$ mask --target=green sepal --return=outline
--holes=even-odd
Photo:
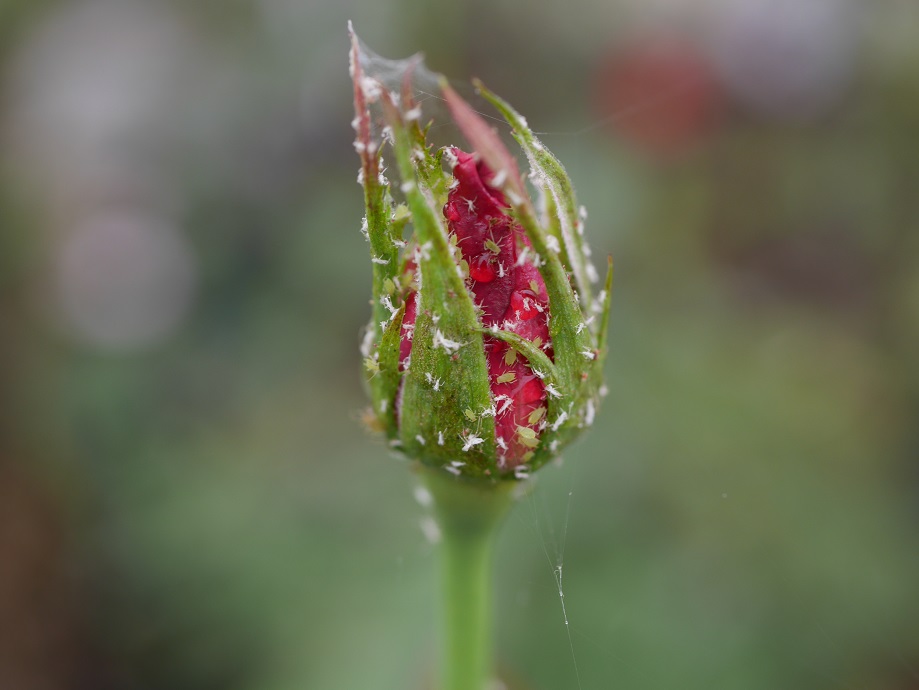
[[[512,134],[526,154],[529,164],[540,180],[547,188],[555,209],[561,241],[562,257],[566,265],[571,269],[576,287],[584,304],[590,304],[592,295],[582,237],[579,231],[578,207],[572,183],[562,164],[539,140],[528,126],[526,120],[501,98],[487,89],[481,81],[475,79],[474,84],[484,98],[494,105],[513,129]]]
[[[376,371],[368,379],[371,390],[373,407],[388,439],[395,439],[398,433],[395,410],[395,402],[401,377],[399,369],[399,359],[401,335],[401,328],[406,306],[402,304],[392,317],[383,331],[380,343],[376,353]]]
[[[555,455],[557,448],[568,442],[586,426],[586,421],[596,410],[596,390],[590,372],[595,369],[598,357],[596,342],[584,316],[591,303],[585,300],[583,308],[579,301],[580,293],[573,289],[562,259],[564,255],[561,244],[557,248],[551,235],[539,222],[525,190],[514,160],[495,132],[443,81],[441,87],[455,121],[471,144],[493,170],[506,172],[507,176],[502,189],[511,205],[513,215],[523,228],[540,259],[538,268],[546,286],[550,307],[549,330],[559,380],[565,387],[565,392],[549,406],[549,414],[565,412],[566,416],[553,431],[549,425],[540,436],[540,444],[527,464],[534,469]],[[574,208],[573,193],[569,194],[557,184],[560,190],[555,202]],[[519,129],[529,131],[521,117],[500,101],[507,113],[515,118]],[[558,181],[559,175],[567,176],[556,161],[559,170],[552,171],[556,179],[545,178],[547,184]],[[574,256],[583,259],[583,253],[579,247]],[[570,192],[570,180],[566,186]]]
[[[536,220],[529,204],[513,206],[514,215],[523,228],[543,263],[538,269],[545,283],[550,305],[549,331],[557,368],[562,382],[574,390],[581,379],[581,373],[586,370],[587,358],[584,353],[595,350],[589,328],[580,326],[586,322],[559,256],[549,248],[544,230]]]
[[[434,195],[417,167],[411,133],[388,93],[384,92],[381,98],[385,117],[393,132],[394,148],[402,185],[414,223],[421,277],[410,364],[404,375],[400,414],[400,439],[402,452],[431,466],[449,466],[462,462],[462,474],[470,476],[497,476],[494,417],[480,414],[492,406],[484,347],[473,304],[452,254],[446,230],[436,210]],[[477,417],[475,423],[466,418],[464,410],[471,410]],[[482,442],[469,444],[473,436]]]
[[[531,369],[539,370],[545,381],[564,387],[563,383],[559,378],[558,372],[554,364],[544,352],[532,342],[513,332],[496,328],[480,328],[483,333],[494,337],[505,342],[516,351],[527,359]]]
[[[594,346],[590,331],[584,324],[585,320],[558,252],[550,248],[549,236],[538,222],[513,158],[495,132],[446,82],[442,80],[441,89],[458,126],[477,152],[493,170],[506,172],[506,180],[502,189],[511,205],[513,214],[525,231],[542,262],[539,270],[545,283],[550,304],[549,332],[552,340],[556,366],[561,380],[574,390],[582,380],[581,374],[588,369],[585,352],[594,353]]]
[[[379,143],[372,140],[369,109],[360,85],[362,78],[359,43],[356,35],[351,31],[352,48],[350,56],[353,81],[357,131],[356,145],[361,159],[361,173],[366,215],[365,219],[372,260],[372,290],[374,298],[372,327],[375,335],[380,323],[389,318],[390,313],[380,300],[386,293],[385,289],[386,281],[394,279],[399,269],[399,247],[397,243],[401,238],[401,225],[394,223],[389,184],[382,179],[382,158]],[[378,338],[373,338],[374,342],[379,342]]]
[[[597,331],[597,344],[594,361],[588,363],[578,389],[571,403],[565,410],[568,415],[567,419],[554,430],[549,425],[541,437],[541,445],[530,464],[534,470],[552,457],[554,453],[545,453],[556,440],[559,448],[568,444],[592,423],[592,418],[599,410],[601,400],[600,389],[603,383],[603,373],[607,352],[608,332],[613,272],[612,258],[609,257],[607,271],[599,316],[599,325]]]
[[[607,347],[609,322],[611,304],[613,273],[613,261],[611,255],[608,259],[608,268],[605,282],[603,300],[600,313],[600,322],[597,333],[597,341],[598,358],[597,356],[598,369],[602,370],[608,351]]]

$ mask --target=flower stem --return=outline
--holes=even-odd
[[[441,682],[438,690],[485,690],[493,676],[492,609],[492,566],[495,538],[504,516],[513,501],[513,482],[494,483],[455,478],[439,470],[421,469],[422,480],[433,496],[435,515],[442,534],[441,555],[443,607]]]

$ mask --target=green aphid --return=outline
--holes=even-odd
[[[508,366],[512,366],[516,362],[517,358],[517,352],[513,348],[509,348],[504,357],[504,363]]]
[[[476,415],[471,409],[467,408],[464,412],[465,417],[471,421],[476,421],[477,417]]]
[[[528,417],[528,423],[531,425],[538,423],[546,413],[546,407],[539,407],[530,413]]]
[[[490,239],[486,239],[484,244],[487,249],[496,255],[501,254],[501,249],[497,243]]]
[[[518,426],[516,430],[518,436],[522,439],[526,439],[535,440],[537,436],[536,431],[531,428],[522,426]]]
[[[497,383],[501,384],[502,383],[508,383],[513,382],[516,378],[516,373],[512,371],[511,372],[507,372],[497,377]]]
[[[535,430],[528,427],[517,426],[518,442],[525,447],[532,449],[538,447],[539,441]]]

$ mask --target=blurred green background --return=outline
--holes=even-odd
[[[383,56],[425,52],[430,66],[459,82],[476,75],[518,107],[566,165],[590,214],[586,229],[598,259],[613,252],[617,264],[606,402],[594,431],[539,477],[537,490],[508,520],[498,556],[498,644],[513,690],[629,689],[902,690],[919,687],[919,32],[919,4],[905,0],[572,0],[568,2],[409,0],[172,0],[3,0],[0,11],[0,690],[422,690],[435,664],[435,549],[423,536],[410,473],[362,430],[359,332],[369,313],[370,273],[350,121],[346,20]],[[552,569],[561,562],[571,634],[569,645]]]

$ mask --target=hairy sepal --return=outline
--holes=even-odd
[[[371,321],[368,325],[369,339],[367,382],[374,412],[384,431],[391,439],[395,431],[394,398],[398,383],[398,326],[392,326],[397,317],[400,324],[402,316],[391,313],[393,297],[387,293],[387,285],[394,285],[400,264],[398,241],[405,221],[395,220],[389,185],[382,176],[381,142],[374,140],[371,131],[371,115],[364,91],[361,87],[363,75],[357,36],[351,30],[351,48],[350,57],[354,88],[356,145],[361,161],[361,179],[364,196],[366,230],[372,262],[372,284],[373,304]],[[386,363],[391,359],[392,330],[396,336],[396,369],[392,370]]]
[[[483,157],[489,165],[509,171],[502,189],[510,202],[513,215],[524,229],[540,259],[539,271],[545,283],[550,305],[549,330],[561,395],[549,397],[549,424],[540,437],[540,444],[529,464],[533,470],[553,457],[558,449],[569,442],[591,423],[599,404],[599,389],[602,378],[602,363],[599,350],[599,339],[588,325],[591,321],[584,313],[591,303],[588,299],[580,300],[569,280],[568,269],[574,270],[574,266],[566,261],[573,258],[583,270],[586,260],[582,246],[576,242],[556,248],[550,238],[553,234],[540,223],[525,189],[513,158],[493,129],[449,87],[442,84],[445,97],[458,126],[477,151],[487,150]],[[572,223],[571,228],[575,229],[577,209],[570,181],[560,164],[535,138],[523,119],[502,100],[487,91],[486,97],[494,103],[514,128],[527,155],[534,154],[541,182],[548,188],[553,203],[547,206],[550,212],[554,205],[559,224]],[[584,269],[584,293],[590,294]],[[559,421],[562,411],[566,415]]]
[[[587,265],[589,260],[585,253],[582,236],[578,230],[579,225],[578,206],[572,183],[563,165],[539,140],[528,126],[526,120],[504,100],[486,88],[481,81],[477,80],[473,83],[479,91],[502,115],[512,128],[512,134],[524,151],[532,171],[551,198],[550,213],[554,212],[564,262],[571,270],[575,285],[583,304],[588,305],[592,303],[592,293]]]
[[[401,378],[399,367],[399,353],[402,323],[406,307],[403,303],[393,315],[383,332],[377,355],[378,371],[370,377],[373,404],[386,436],[391,440],[398,437],[398,432],[395,402]]]
[[[434,169],[418,170],[419,161],[413,156],[413,135],[389,94],[384,92],[382,98],[384,115],[393,132],[395,157],[413,222],[418,246],[416,257],[421,276],[417,317],[415,322],[410,364],[404,375],[400,409],[400,439],[405,453],[429,465],[461,467],[465,476],[497,476],[494,418],[482,413],[492,406],[483,340],[473,303],[452,254],[445,227],[428,181]],[[463,413],[468,410],[477,418],[473,421]],[[472,439],[482,440],[470,445]]]

